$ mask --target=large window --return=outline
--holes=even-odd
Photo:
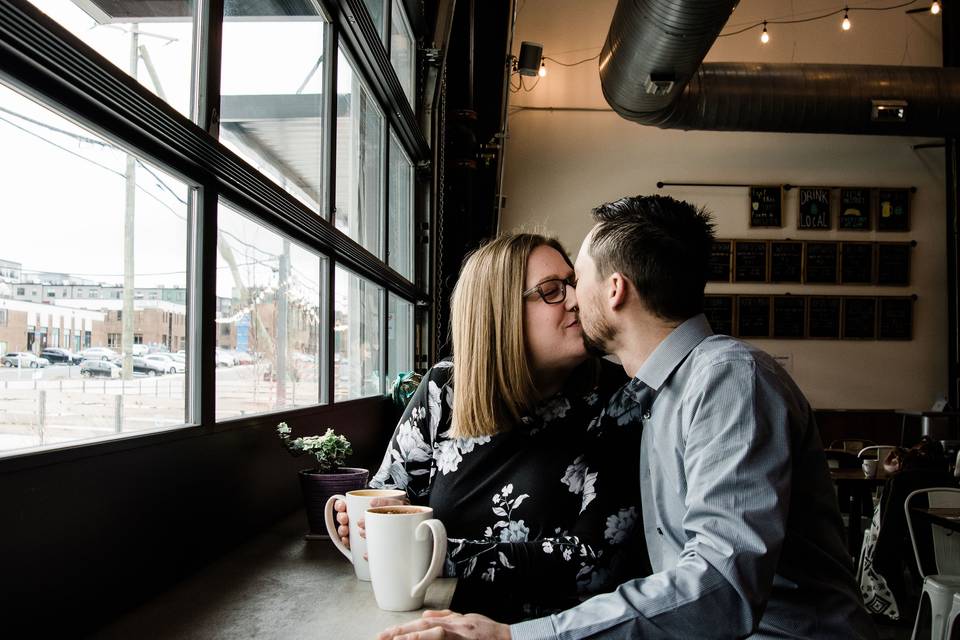
[[[324,278],[321,257],[221,203],[219,214],[217,286],[218,306],[218,345],[215,353],[217,418],[223,419],[320,403],[322,399],[324,372],[321,359],[323,336],[321,321],[321,283]]]
[[[412,107],[415,99],[415,70],[416,61],[415,40],[401,0],[393,0],[391,18],[390,59],[400,83]]]
[[[317,11],[308,3],[294,3],[301,11],[288,11],[291,3],[274,0],[251,3],[238,0],[227,0],[223,36],[220,121],[222,141],[252,165],[316,212],[320,213],[323,194],[323,154],[322,144],[324,105],[323,96],[325,23]]]
[[[383,322],[383,289],[345,269],[337,267],[335,277],[334,371],[335,378],[334,401],[346,400],[380,394],[383,390],[383,369],[381,355],[381,341]]]
[[[338,87],[336,140],[336,227],[380,258],[383,254],[381,244],[383,221],[383,175],[384,119],[374,100],[355,72],[348,58],[340,51],[337,80]]]
[[[29,0],[36,6],[122,70],[135,78],[149,90],[189,117],[191,112],[192,73],[195,0],[179,0],[175,2],[121,2],[102,0]]]
[[[0,260],[19,263],[18,277],[26,286],[13,288],[0,302],[6,322],[0,329],[0,342],[6,343],[0,370],[0,452],[29,449],[182,425],[187,421],[185,324],[172,322],[189,317],[185,295],[180,303],[139,299],[138,292],[154,288],[186,292],[190,187],[182,180],[0,84],[0,171],[4,186],[0,209],[4,237],[18,240],[3,243]],[[88,298],[83,292],[93,285],[118,289],[119,297],[107,300]],[[44,285],[59,293],[54,299],[40,295]]]
[[[389,187],[389,227],[388,264],[399,273],[412,280],[414,268],[414,204],[413,195],[414,172],[412,164],[395,137],[391,135]]]
[[[399,373],[412,371],[414,367],[414,308],[412,304],[394,295],[390,295],[388,305],[388,335],[387,342],[388,350],[387,383],[389,387]]]

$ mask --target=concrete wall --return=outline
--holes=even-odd
[[[501,220],[501,229],[540,228],[554,233],[574,255],[590,225],[590,208],[623,195],[661,193],[704,205],[716,214],[718,237],[896,241],[916,239],[910,287],[710,284],[707,293],[732,293],[858,295],[917,295],[912,342],[756,340],[755,344],[775,355],[789,356],[788,369],[817,408],[928,408],[946,388],[946,312],[944,162],[942,149],[913,150],[912,144],[931,141],[896,137],[669,131],[629,123],[610,111],[533,111],[520,106],[604,109],[596,60],[569,69],[547,60],[548,75],[533,86],[528,78],[511,99],[504,191],[508,201]],[[837,18],[795,26],[770,26],[771,42],[765,47],[758,42],[759,31],[719,40],[707,58],[716,61],[813,62],[940,65],[939,19],[922,14],[908,16],[902,11],[851,13],[854,29],[842,34]],[[847,232],[834,231],[800,232],[796,229],[796,190],[786,196],[784,226],[780,229],[750,229],[748,225],[748,193],[746,188],[657,188],[656,182],[722,182],[821,186],[918,187],[912,202],[912,227],[909,233]],[[570,63],[598,54],[616,3],[612,0],[591,2],[527,0],[518,16],[515,50],[523,39],[543,43],[545,55]],[[836,9],[836,3],[818,1],[803,3],[802,11],[792,15],[790,1],[745,0],[733,14],[728,25],[747,24],[756,19],[803,17]]]

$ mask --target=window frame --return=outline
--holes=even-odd
[[[335,196],[336,64],[323,65],[326,117],[322,145],[326,191],[320,216],[219,143],[217,118],[220,102],[220,69],[224,0],[199,0],[195,3],[192,116],[188,119],[26,0],[0,1],[0,82],[117,144],[183,181],[190,189],[187,255],[187,293],[186,342],[188,353],[186,423],[157,433],[126,434],[121,438],[0,454],[0,472],[112,452],[308,415],[371,401],[370,397],[334,403],[333,332],[336,269],[338,265],[381,288],[381,372],[387,372],[387,296],[395,295],[418,308],[430,302],[428,293],[420,284],[428,270],[422,260],[416,231],[413,238],[414,274],[409,280],[388,267],[389,150],[391,133],[416,168],[430,161],[431,153],[421,126],[399,82],[386,49],[361,0],[311,0],[325,19],[325,58],[333,61],[340,46],[354,59],[355,70],[384,116],[382,167],[385,214],[381,228],[382,260],[334,228],[331,220]],[[221,197],[256,221],[320,254],[327,284],[322,300],[326,339],[320,338],[327,384],[320,404],[219,422],[215,421],[215,361],[200,354],[212,353],[217,341],[216,310],[217,208]],[[414,222],[427,218],[422,198],[414,198]],[[393,0],[388,0],[385,12],[389,23]],[[418,346],[414,338],[413,350],[418,361]]]

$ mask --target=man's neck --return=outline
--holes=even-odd
[[[625,371],[631,378],[635,377],[642,366],[656,349],[681,322],[661,319],[644,312],[635,316],[633,321],[628,323],[620,333],[614,353],[619,359]]]

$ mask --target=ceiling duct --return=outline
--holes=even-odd
[[[737,0],[619,0],[600,59],[601,84],[606,101],[622,116],[637,123],[673,129],[898,135],[939,137],[960,134],[960,68],[817,64],[709,63],[702,62],[736,5]]]

